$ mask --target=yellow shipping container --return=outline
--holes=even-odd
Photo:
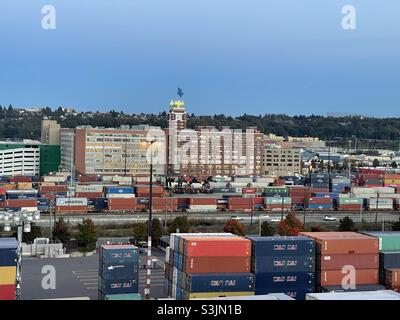
[[[206,292],[204,293],[191,293],[188,295],[188,299],[197,299],[206,298],[223,297],[242,296],[248,296],[255,295],[255,292]]]
[[[400,184],[400,179],[385,179],[384,182],[386,184]]]
[[[54,186],[57,185],[53,182],[42,182],[41,181],[40,186]]]
[[[20,182],[22,183],[18,183],[17,188],[19,190],[28,189],[32,189],[32,183],[28,182]]]
[[[11,285],[16,283],[16,267],[14,266],[12,267],[0,267],[0,285]]]
[[[16,190],[17,188],[17,184],[11,183],[12,184],[8,184],[4,185],[4,188],[7,190]]]

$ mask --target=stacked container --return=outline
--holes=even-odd
[[[289,189],[286,187],[267,187],[263,189],[262,196],[265,197],[288,197],[289,195]]]
[[[17,241],[13,238],[0,238],[0,300],[15,300],[16,282],[16,272],[17,250],[18,245]]]
[[[104,193],[106,198],[133,198],[135,197],[134,188],[132,187],[126,187],[120,186],[116,187],[112,187],[106,186],[108,187],[104,187]]]
[[[400,188],[400,174],[385,174],[384,177],[384,186],[387,187],[391,187]]]
[[[400,287],[398,278],[400,266],[400,232],[364,232],[364,234],[377,238],[379,242],[380,260],[380,283],[390,289],[394,289],[398,291]]]
[[[313,197],[306,199],[305,204],[306,209],[311,210],[332,210],[333,208],[333,199],[331,198],[326,198]]]
[[[255,277],[255,291],[256,295],[261,295],[269,293],[285,293],[298,300],[304,300],[307,293],[314,292],[315,288],[315,244],[312,239],[305,237],[248,237],[252,242],[252,257],[251,270]]]
[[[310,187],[306,186],[293,186],[289,188],[292,204],[301,205],[299,206],[304,206],[305,200],[311,197],[311,194]]]
[[[76,185],[75,188],[75,195],[76,197],[95,198],[99,198],[103,197],[103,185],[99,184],[94,184],[90,185]]]
[[[251,245],[250,240],[227,233],[220,233],[214,234],[171,234],[170,239],[170,246],[172,247],[167,248],[165,273],[165,291],[167,295],[179,300],[187,300],[199,298],[207,298],[223,296],[233,296],[254,295],[254,276],[250,273]]]
[[[309,176],[309,184],[312,188],[321,189],[328,189],[329,191],[329,174],[327,173],[310,173]]]
[[[337,200],[337,204],[338,210],[343,211],[359,211],[363,209],[363,199],[361,198],[345,198],[339,197]]]
[[[217,209],[217,198],[190,198],[189,205],[189,210],[201,212],[202,211],[216,211]]]
[[[332,174],[331,177],[331,187],[332,193],[334,193],[338,194],[343,192],[350,188],[351,182],[349,178],[344,176],[345,175]]]
[[[379,283],[379,246],[378,239],[367,235],[360,234],[353,232],[303,232],[299,234],[312,238],[316,241],[316,285],[317,291],[330,291],[329,287],[334,286],[342,286],[342,280],[348,285],[346,275],[350,272],[355,271],[354,286],[363,285],[375,285]]]
[[[286,211],[290,211],[291,209],[291,198],[289,197],[266,197],[264,200],[265,205],[265,209],[268,211],[282,211],[280,210]]]
[[[228,199],[228,210],[235,211],[239,211],[250,212],[252,209],[253,198],[237,197],[231,197],[229,198]]]
[[[115,300],[115,295],[138,295],[139,285],[139,280],[138,276],[139,268],[139,256],[138,247],[131,245],[103,245],[100,247],[99,258],[99,283],[98,300]],[[126,298],[120,300],[136,300],[134,299],[128,299]]]
[[[80,213],[87,213],[88,199],[86,198],[80,198],[69,197],[65,198],[56,198],[56,206],[55,208],[57,213],[67,213],[71,212]]]

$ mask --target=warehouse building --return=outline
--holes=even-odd
[[[81,126],[73,130],[69,129],[61,129],[60,140],[62,153],[61,160],[61,168],[66,171],[71,171],[71,159],[73,159],[73,169],[74,173],[82,175],[129,175],[133,176],[148,175],[150,170],[148,135],[156,135],[159,145],[153,149],[154,159],[161,157],[165,157],[162,148],[164,133],[159,127],[153,127],[146,125],[116,128],[97,128]],[[153,172],[157,175],[164,174],[165,168],[165,159],[162,162],[154,160]]]
[[[283,176],[291,176],[301,173],[301,148],[286,148],[278,145],[272,144],[266,144],[264,152],[264,159],[263,161],[264,173],[266,175]]]

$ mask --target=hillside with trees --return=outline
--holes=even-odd
[[[256,127],[263,133],[272,133],[283,136],[309,136],[318,137],[324,140],[336,141],[337,145],[347,145],[347,140],[356,137],[362,148],[387,147],[398,149],[398,141],[400,137],[400,118],[373,118],[356,116],[342,117],[328,117],[316,115],[306,116],[290,116],[279,114],[249,115],[245,114],[237,117],[226,116],[222,114],[206,116],[197,116],[193,114],[188,114],[188,127],[193,128],[200,126],[215,126],[219,128],[226,126],[237,129],[244,129],[251,126]],[[86,125],[108,127],[116,127],[122,125],[132,125],[145,124],[167,127],[167,115],[166,111],[156,114],[148,114],[142,113],[130,114],[114,110],[106,113],[94,112],[72,112],[62,108],[54,110],[47,107],[35,112],[16,109],[11,106],[5,107],[0,107],[0,139],[40,139],[40,121],[45,117],[59,121],[63,127],[71,128],[81,125]]]

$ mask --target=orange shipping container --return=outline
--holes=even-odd
[[[67,192],[67,185],[61,185],[47,186],[43,186],[43,185],[39,187],[39,192],[43,193],[46,192]]]
[[[31,199],[9,199],[4,201],[4,207],[7,208],[12,208],[31,207],[37,207],[37,200]]]
[[[342,270],[329,270],[327,271],[321,271],[320,279],[317,279],[321,286],[331,286],[342,285],[342,282],[348,273],[342,273]],[[356,285],[379,284],[379,273],[378,269],[371,269],[357,270],[356,268],[355,275],[355,279]]]
[[[185,272],[190,273],[233,273],[250,272],[251,256],[237,257],[190,257],[184,256],[183,267]]]
[[[346,265],[351,265],[358,269],[373,269],[379,268],[379,254],[338,254],[334,255],[324,255],[320,256],[320,262],[321,270],[340,270]]]
[[[400,289],[400,268],[398,269],[386,269],[385,272],[385,284],[388,288],[398,290]]]
[[[17,189],[19,190],[28,189],[32,189],[32,183],[30,182],[21,182],[17,184]]]
[[[17,184],[11,183],[9,184],[4,185],[4,188],[7,190],[16,190],[17,188]]]
[[[302,232],[298,234],[305,236],[315,239],[316,243],[319,245],[321,254],[327,254],[325,255],[334,254],[375,254],[379,253],[379,239],[369,236],[353,232]]]
[[[55,209],[57,213],[67,213],[71,212],[76,213],[87,213],[87,206],[56,206]]]

